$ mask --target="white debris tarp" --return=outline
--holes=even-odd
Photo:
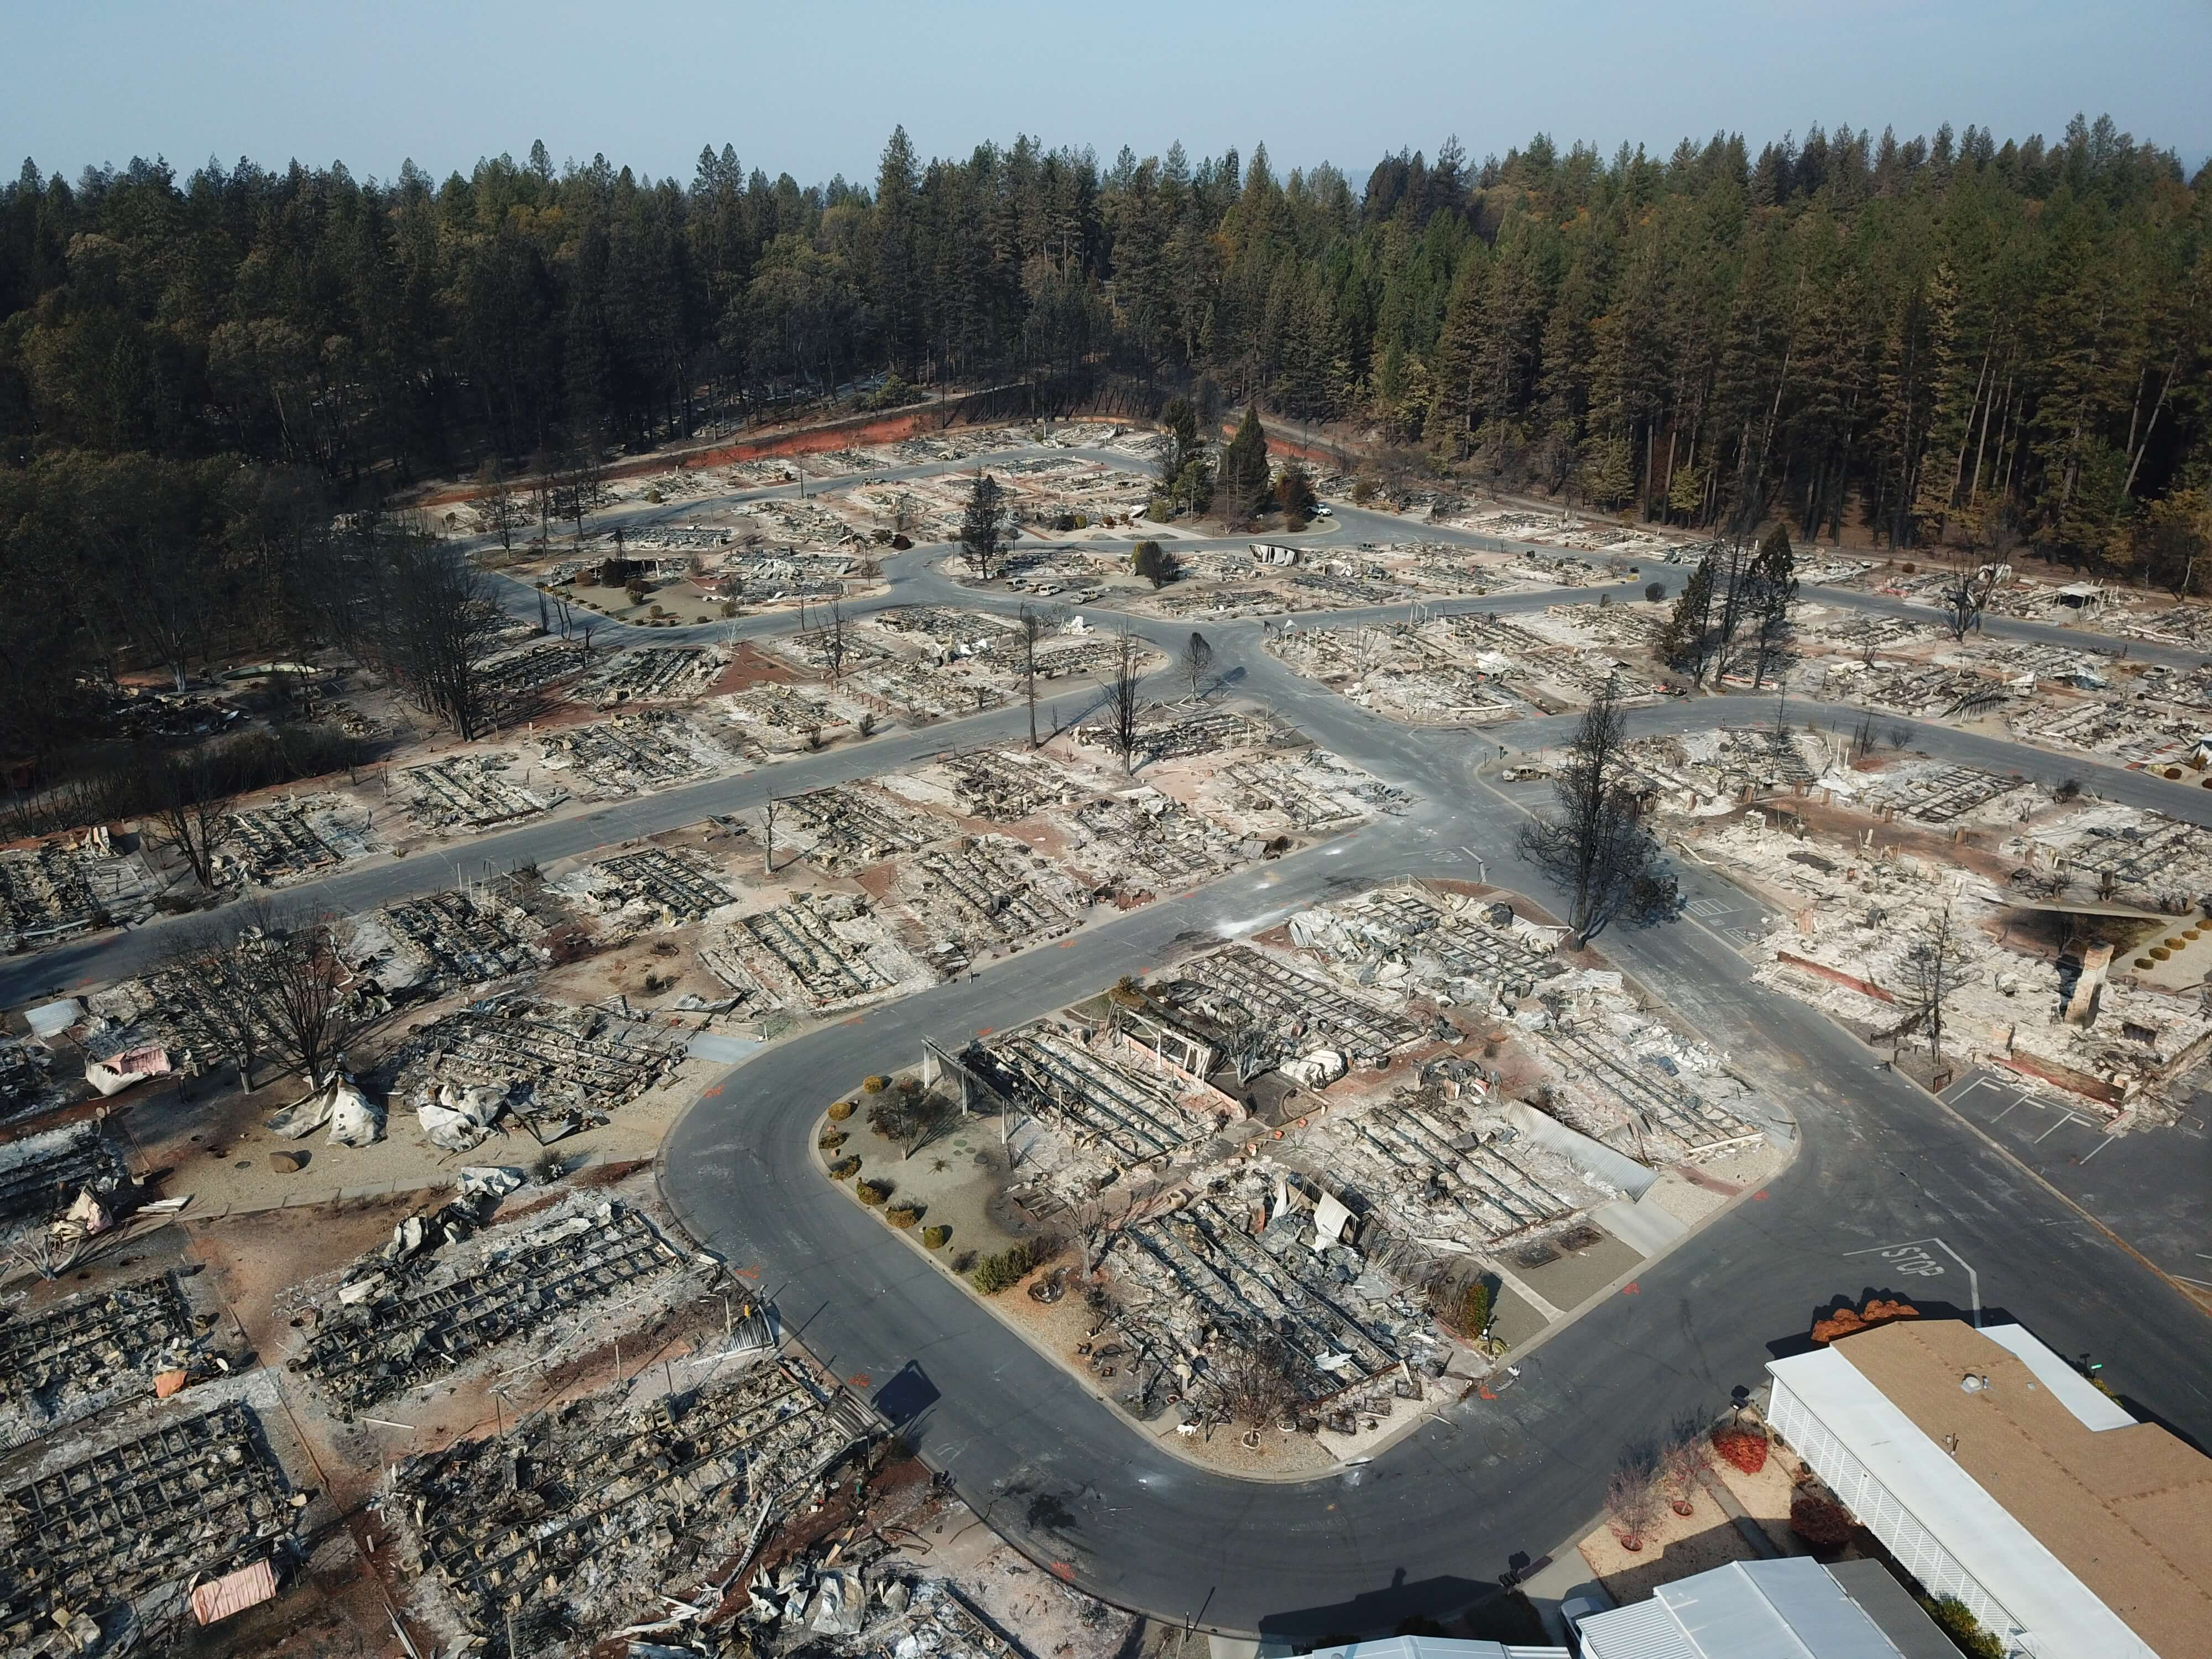
[[[1346,1228],[1353,1218],[1351,1210],[1334,1195],[1324,1192],[1316,1203],[1315,1210],[1316,1249],[1341,1243]]]
[[[335,1079],[331,1087],[332,1103],[329,1116],[331,1144],[361,1147],[374,1144],[382,1137],[383,1115],[349,1079]]]
[[[482,1087],[455,1087],[448,1084],[440,1087],[434,1097],[426,1097],[416,1103],[418,1121],[431,1143],[445,1150],[460,1152],[471,1149],[485,1139],[505,1107],[505,1091]]]
[[[1298,1059],[1285,1062],[1280,1068],[1284,1075],[1302,1087],[1322,1088],[1344,1076],[1348,1069],[1347,1060],[1342,1053],[1331,1049],[1320,1049]]]
[[[173,1070],[167,1050],[160,1044],[147,1044],[100,1060],[87,1059],[85,1068],[86,1079],[102,1097],[111,1097],[149,1078],[167,1075]]]
[[[811,1631],[823,1635],[854,1636],[862,1630],[866,1614],[866,1593],[855,1577],[847,1572],[832,1571],[823,1573],[808,1610],[807,1625]]]
[[[504,1166],[466,1166],[459,1170],[460,1189],[465,1195],[487,1194],[494,1197],[502,1197],[525,1184],[526,1176],[522,1170]]]

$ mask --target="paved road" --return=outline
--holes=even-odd
[[[1833,1297],[1905,1293],[1925,1308],[2017,1316],[2063,1352],[2095,1352],[2131,1401],[2201,1441],[2212,1441],[2212,1326],[2172,1287],[1811,1008],[1756,986],[1738,946],[1758,931],[1749,900],[1709,871],[1682,871],[1689,915],[1668,927],[1609,933],[1602,945],[1750,1077],[1798,1156],[1782,1176],[1536,1351],[1511,1389],[1454,1405],[1370,1463],[1304,1483],[1251,1483],[1209,1474],[1156,1449],[811,1169],[810,1133],[832,1083],[914,1060],[923,1035],[950,1042],[1051,1009],[1202,939],[1242,936],[1313,902],[1401,875],[1480,876],[1550,895],[1510,851],[1528,792],[1498,789],[1483,773],[1497,740],[1525,749],[1556,738],[1571,720],[1522,722],[1498,735],[1421,732],[1379,720],[1290,673],[1262,650],[1259,623],[1209,627],[1229,687],[1265,698],[1332,749],[1419,796],[1418,806],[1328,845],[1124,916],[884,1008],[761,1050],[708,1089],[665,1144],[663,1188],[688,1227],[775,1295],[790,1325],[843,1374],[926,1403],[909,1427],[924,1454],[1000,1531],[1081,1585],[1121,1604],[1222,1630],[1313,1635],[1387,1627],[1407,1613],[1463,1605],[1520,1555],[1547,1553],[1588,1522],[1620,1450],[1682,1411],[1711,1412],[1794,1344]],[[456,851],[467,866],[557,858],[801,788],[895,767],[951,744],[1011,735],[1026,719],[1013,708],[513,830]],[[158,927],[7,964],[0,1000],[132,970],[159,945]],[[1932,752],[2049,779],[2077,775],[2121,799],[2154,780],[1914,722],[1915,742]],[[301,895],[347,910],[447,884],[453,873],[433,854],[340,874]],[[1769,701],[1729,697],[1638,710],[1639,729],[1680,730],[1771,717]],[[919,549],[889,565],[896,596],[1001,605],[927,571],[941,550]],[[1470,538],[1345,508],[1329,538]],[[1135,631],[1171,646],[1191,624],[1131,618]],[[2203,821],[2194,793],[2154,796],[2155,804]],[[1796,708],[1794,718],[1856,720],[1856,711]],[[663,643],[704,629],[629,630]],[[747,619],[749,633],[790,627],[778,617]]]
[[[1801,1154],[1769,1187],[1538,1350],[1511,1390],[1457,1405],[1367,1466],[1301,1484],[1254,1484],[1202,1472],[1151,1446],[813,1170],[808,1144],[830,1081],[914,1061],[923,1035],[948,1042],[1050,1009],[1192,939],[1241,934],[1329,894],[1407,872],[1468,877],[1486,859],[1493,878],[1534,883],[1509,852],[1516,808],[1478,780],[1445,769],[1421,811],[985,969],[982,974],[766,1051],[718,1082],[665,1143],[663,1188],[688,1228],[774,1293],[792,1324],[843,1374],[932,1401],[911,1429],[923,1452],[999,1529],[1088,1589],[1121,1604],[1231,1631],[1313,1634],[1389,1626],[1407,1613],[1463,1604],[1521,1554],[1548,1553],[1589,1522],[1620,1449],[1685,1411],[1715,1411],[1838,1295],[1904,1293],[1932,1311],[1982,1306],[2024,1319],[2063,1352],[2095,1352],[2140,1405],[2202,1438],[2212,1435],[2212,1327],[2176,1291],[1809,1008],[1758,988],[1729,938],[1697,921],[1604,939],[1613,956],[1692,1021],[1801,1126]],[[1694,869],[1685,882],[1692,904],[1742,905],[1735,890]]]
[[[2200,1091],[2183,1104],[2182,1116],[2174,1127],[2115,1136],[2100,1121],[2046,1091],[2033,1088],[2008,1074],[1977,1069],[1946,1091],[1944,1099],[2024,1164],[2110,1226],[2167,1273],[2212,1293],[2212,1091]]]

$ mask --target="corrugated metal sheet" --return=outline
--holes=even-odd
[[[252,1606],[274,1598],[277,1585],[270,1563],[265,1559],[194,1588],[190,1600],[194,1614],[202,1626],[212,1624]]]
[[[1555,1647],[1510,1646],[1486,1640],[1409,1637],[1378,1639],[1316,1650],[1310,1659],[1570,1659],[1566,1650]]]
[[[1591,1616],[1583,1621],[1579,1632],[1584,1659],[1700,1659],[1699,1650],[1692,1644],[1668,1607],[1654,1599]]]
[[[1658,1587],[1651,1600],[1586,1619],[1581,1632],[1587,1659],[1899,1659],[1898,1649],[1824,1568],[1806,1557],[1733,1564]]]

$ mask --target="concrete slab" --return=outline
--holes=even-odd
[[[1567,1312],[1619,1277],[1634,1269],[1643,1259],[1643,1253],[1616,1238],[1598,1231],[1595,1239],[1579,1247],[1562,1248],[1556,1243],[1537,1248],[1553,1250],[1553,1260],[1534,1263],[1520,1254],[1510,1258],[1511,1270],[1547,1301]]]
[[[1500,1284],[1493,1288],[1493,1335],[1510,1349],[1532,1339],[1543,1331],[1551,1322],[1547,1315],[1534,1307],[1507,1285]]]
[[[1592,1212],[1591,1220],[1643,1256],[1652,1255],[1688,1231],[1688,1224],[1656,1203],[1619,1200]]]
[[[763,1045],[759,1042],[705,1032],[693,1034],[685,1046],[689,1055],[714,1063],[732,1065],[741,1063]]]

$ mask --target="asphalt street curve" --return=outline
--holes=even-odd
[[[1522,807],[1484,776],[1500,752],[1484,735],[1414,732],[1379,720],[1281,670],[1249,622],[1209,630],[1236,690],[1264,696],[1331,748],[1420,798],[1409,814],[1000,963],[965,979],[763,1051],[714,1084],[664,1146],[663,1189],[687,1228],[775,1298],[791,1327],[855,1385],[921,1407],[907,1431],[993,1527],[1073,1582],[1120,1604],[1219,1631],[1312,1635],[1387,1628],[1408,1614],[1466,1604],[1521,1559],[1552,1553],[1589,1522],[1618,1458],[1683,1413],[1711,1414],[1803,1334],[1833,1296],[1903,1293],[1932,1312],[2022,1320],[2063,1352],[2095,1352],[2136,1407],[2199,1440],[2212,1438],[2212,1324],[2170,1285],[1829,1022],[1753,983],[1737,939],[1693,919],[1600,941],[1758,1083],[1798,1148],[1788,1170],[1534,1351],[1510,1387],[1449,1405],[1370,1462],[1304,1482],[1249,1481],[1205,1471],[1154,1446],[814,1170],[811,1132],[830,1097],[867,1073],[914,1062],[924,1036],[949,1043],[1046,1012],[1199,940],[1240,936],[1332,894],[1408,873],[1537,883],[1511,851]],[[2093,787],[2198,817],[2194,799],[2135,775],[1915,722],[1911,742],[1930,752]],[[1638,711],[1639,727],[1674,730],[1770,717],[1769,701],[1731,697]],[[1705,871],[1684,869],[1686,892],[1708,915],[1743,910],[1744,896]],[[899,597],[979,602],[981,596],[909,566]],[[1905,1247],[1942,1273],[1892,1279],[1882,1250]],[[1563,721],[1500,733],[1516,750],[1555,738]],[[1850,721],[1857,710],[1798,707],[1792,718]],[[1170,643],[1174,628],[1139,621],[1139,631]]]
[[[2021,1320],[2063,1353],[2094,1353],[2131,1405],[2202,1443],[2212,1443],[2212,1323],[2171,1284],[1826,1019],[1759,986],[1723,918],[1751,907],[1712,872],[1682,867],[1691,915],[1654,929],[1611,931],[1599,944],[1731,1059],[1796,1152],[1787,1169],[1534,1350],[1510,1386],[1445,1406],[1371,1462],[1307,1481],[1250,1481],[1208,1472],[1157,1448],[814,1169],[811,1131],[830,1097],[866,1074],[915,1061],[923,1036],[950,1043],[1044,1012],[1199,941],[1243,936],[1314,902],[1407,874],[1490,879],[1558,903],[1512,851],[1527,793],[1492,781],[1506,753],[1555,739],[1566,723],[1533,721],[1475,734],[1395,726],[1288,672],[1265,650],[1260,622],[1206,626],[1226,690],[1264,698],[1324,744],[1416,797],[1405,814],[996,963],[966,978],[765,1048],[708,1086],[663,1144],[661,1188],[685,1228],[777,1303],[787,1326],[865,1393],[893,1388],[911,1439],[995,1529],[1072,1582],[1120,1605],[1216,1631],[1308,1635],[1386,1629],[1407,1614],[1464,1606],[1522,1559],[1555,1552],[1590,1522],[1617,1461],[1683,1413],[1711,1414],[1802,1340],[1815,1314],[1838,1295],[1899,1292],[1934,1313]],[[1012,735],[1025,717],[1006,709],[495,836],[456,852],[462,867],[561,856],[799,788],[887,769],[954,743]],[[2094,763],[1917,723],[1916,747],[2052,781],[2072,775],[2105,793],[2206,822],[2204,797]],[[159,927],[14,962],[0,971],[0,1001],[132,970],[160,947]],[[347,910],[446,883],[453,869],[421,855],[335,876],[299,896]],[[1637,711],[1638,729],[1675,730],[1771,719],[1772,700],[1718,697]],[[939,547],[890,561],[890,602],[940,600],[1011,606],[934,573]],[[1488,539],[1347,508],[1310,540]],[[682,629],[603,629],[606,645],[777,632],[789,617]],[[1171,648],[1192,624],[1104,616]],[[1940,1272],[1893,1282],[1886,1249]],[[1857,710],[1796,707],[1792,719],[1855,723]],[[1557,602],[1535,594],[1468,602],[1485,610]],[[534,619],[535,595],[510,584],[508,605]],[[701,504],[616,515],[633,526]],[[1901,611],[1893,602],[1852,593],[1845,603]],[[2050,632],[1992,620],[1991,634]]]

